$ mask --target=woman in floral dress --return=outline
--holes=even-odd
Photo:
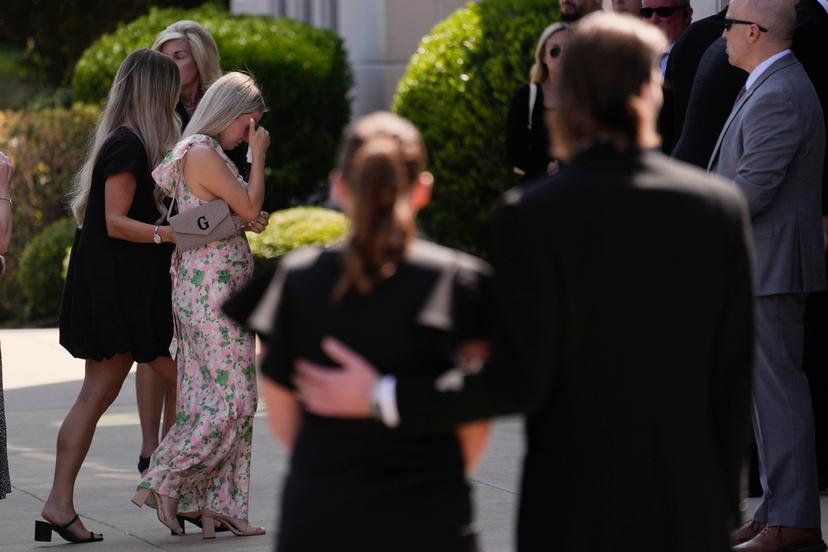
[[[261,93],[251,78],[240,73],[229,73],[215,82],[205,94],[184,133],[184,137],[152,174],[159,186],[176,200],[180,214],[215,198],[227,201],[239,230],[237,235],[186,251],[177,251],[173,260],[173,307],[177,332],[170,348],[178,363],[179,387],[176,422],[153,454],[148,471],[141,482],[134,502],[141,506],[151,493],[156,497],[159,520],[177,534],[183,533],[178,516],[202,519],[205,538],[212,536],[216,522],[238,535],[264,534],[264,530],[247,522],[253,420],[257,399],[253,334],[229,320],[219,309],[224,300],[248,281],[253,271],[252,257],[242,226],[262,215],[261,208],[264,197],[264,157],[269,144],[269,133],[257,124],[266,110]],[[237,168],[222,150],[231,150],[247,140],[253,155],[249,186],[240,176]]]

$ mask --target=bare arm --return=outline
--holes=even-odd
[[[289,454],[292,452],[296,437],[301,424],[301,411],[296,396],[286,388],[265,377],[260,380],[260,387],[263,393],[263,397],[267,405],[268,419],[271,431],[280,443]]]
[[[255,221],[260,215],[264,199],[264,160],[266,151],[269,145],[269,134],[263,127],[255,128],[255,121],[251,119],[248,138],[253,154],[250,176],[247,188],[242,187],[216,151],[206,146],[194,146],[188,153],[185,161],[184,174],[185,180],[195,196],[204,201],[223,199],[235,213],[247,222]]]
[[[105,184],[105,218],[107,233],[110,237],[138,243],[153,243],[153,233],[155,225],[142,222],[129,217],[128,213],[133,201],[136,188],[136,179],[134,173],[124,172],[107,177]],[[159,226],[159,233],[163,242],[174,242],[174,237],[169,226]]]
[[[471,475],[476,469],[488,444],[492,423],[489,419],[467,422],[459,426],[456,431],[460,443],[463,456],[466,475]],[[476,361],[480,365],[491,357],[490,345],[485,339],[464,342],[460,347],[460,355],[466,365],[474,365]]]
[[[0,199],[0,254],[4,254],[8,249],[11,240],[12,232],[11,184],[11,178],[14,170],[10,160],[3,152],[0,152],[0,198],[7,198],[5,199]]]

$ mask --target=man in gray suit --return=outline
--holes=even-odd
[[[749,205],[754,235],[755,257],[756,357],[754,391],[754,430],[757,442],[763,497],[751,520],[733,535],[735,550],[759,552],[789,550],[805,552],[826,550],[821,538],[811,399],[807,379],[802,369],[803,317],[806,294],[826,288],[821,220],[821,187],[825,132],[820,103],[807,74],[789,49],[795,23],[795,3],[776,0],[733,0],[728,9],[724,34],[730,63],[750,73],[714,149],[707,169],[733,180],[745,194]]]

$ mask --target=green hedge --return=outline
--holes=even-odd
[[[345,216],[337,211],[316,207],[296,207],[271,214],[268,226],[260,235],[248,231],[247,235],[254,258],[259,265],[276,258],[300,247],[313,244],[327,244],[335,241],[345,235],[348,229],[348,222]]]
[[[11,156],[16,168],[13,178],[14,207],[13,212],[13,237],[7,257],[7,272],[0,279],[0,322],[24,320],[24,300],[17,274],[24,247],[49,224],[67,215],[66,198],[77,170],[84,157],[87,142],[100,112],[96,107],[77,105],[69,109],[57,108],[40,111],[0,111],[0,148]]]
[[[414,122],[422,131],[430,156],[435,185],[432,203],[419,217],[423,228],[430,237],[443,243],[480,253],[486,252],[489,240],[488,220],[499,194],[519,182],[511,173],[505,150],[505,130],[509,102],[516,89],[527,82],[537,38],[546,26],[559,19],[558,1],[553,0],[481,0],[455,12],[424,37],[398,87],[393,109]]]
[[[317,29],[292,20],[252,16],[234,16],[215,6],[209,5],[195,10],[155,9],[109,35],[104,35],[83,54],[75,68],[72,84],[76,100],[95,102],[103,99],[122,60],[134,49],[151,46],[157,33],[176,20],[191,19],[199,21],[213,34],[220,51],[223,71],[240,70],[251,72],[262,87],[270,112],[266,114],[262,124],[271,132],[271,144],[268,156],[266,210],[275,210],[294,205],[323,190],[324,181],[333,164],[342,130],[350,118],[349,91],[352,85],[352,77],[341,38],[329,31]]]
[[[67,248],[72,246],[76,225],[72,218],[63,218],[47,226],[27,244],[21,256],[18,279],[25,301],[25,317],[30,320],[35,319],[56,319],[58,312],[65,277],[63,269],[63,264]]]
[[[151,6],[169,7],[174,5],[181,7],[197,7],[205,0],[27,0],[23,1],[5,1],[0,16],[0,42],[25,52],[20,69],[28,73],[33,72],[53,86],[64,84],[74,63],[82,53],[101,33],[113,31],[119,22],[130,20],[147,12]],[[230,0],[221,0],[222,5],[228,5]]]

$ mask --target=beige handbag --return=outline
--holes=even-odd
[[[170,214],[176,201],[177,185],[173,191],[173,199],[166,213],[166,217],[176,238],[176,248],[180,251],[185,251],[200,247],[209,243],[231,237],[239,232],[231,216],[229,207],[224,200],[218,199],[208,202],[171,217]]]

